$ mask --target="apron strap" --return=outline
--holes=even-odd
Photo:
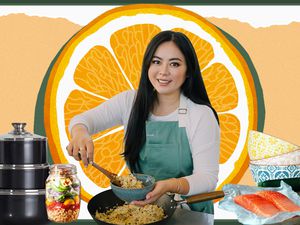
[[[187,121],[188,117],[187,112],[188,114],[187,105],[187,100],[185,96],[181,93],[180,96],[180,104],[178,110],[178,117],[179,127],[186,127],[187,125]]]

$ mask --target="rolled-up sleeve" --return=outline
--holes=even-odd
[[[86,126],[88,130],[89,134],[93,134],[97,133],[101,131],[117,125],[122,125],[127,122],[134,97],[134,91],[127,91],[116,95],[110,99],[101,104],[94,108],[77,115],[71,119],[69,126],[69,131],[71,131],[73,126],[77,124],[82,124]]]

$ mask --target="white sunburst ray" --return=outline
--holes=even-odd
[[[90,39],[90,40],[92,43],[94,39],[98,37],[99,33],[103,33],[105,34],[103,38],[102,39],[98,39],[96,40],[101,40],[101,42],[97,43],[102,46],[105,46],[106,50],[108,50],[117,65],[123,76],[132,90],[134,90],[133,84],[131,82],[123,69],[123,68],[119,62],[119,61],[110,43],[110,38],[113,34],[114,32],[118,31],[117,26],[114,24],[112,24],[113,29],[107,29],[107,25],[103,27],[86,39]],[[125,25],[121,25],[120,27],[124,26]],[[100,32],[101,31],[103,32]]]
[[[108,189],[109,188],[101,188],[98,186],[87,177],[83,169],[80,165],[78,161],[77,161],[72,157],[67,154],[67,151],[62,151],[62,152],[68,163],[74,164],[76,166],[78,175],[80,178],[82,185],[83,188],[86,189],[88,187],[91,194],[94,195],[98,193],[100,192],[98,191],[104,191]],[[63,116],[58,116],[58,120],[63,122],[59,122],[60,128],[58,131],[59,133],[61,149],[65,149],[65,147],[68,143],[68,138],[66,132],[64,132],[65,127],[64,118],[61,117]],[[74,83],[73,86],[77,88],[81,91],[83,91],[87,93],[91,93],[82,88],[78,86]],[[100,97],[99,95],[96,97]],[[64,107],[62,106],[61,106],[62,108]]]
[[[83,88],[74,82],[74,80],[71,80],[73,81],[69,84],[71,89],[76,89],[80,91],[100,99],[106,100],[105,101],[109,99],[109,98],[103,96],[87,90]],[[111,54],[114,58],[120,69],[120,70],[131,88],[134,89],[133,86],[126,75],[119,63],[110,45],[106,45]],[[93,143],[94,142],[120,131],[124,129],[124,126],[120,126],[116,128],[95,139],[93,139]],[[83,178],[85,183],[88,183],[88,185],[91,189],[92,193],[97,193],[97,186],[84,176],[81,176],[85,178]],[[72,157],[70,157],[66,154],[64,154],[68,161],[74,164],[78,164],[77,160],[76,162]],[[126,168],[126,164],[124,164],[122,168],[119,172],[118,175],[121,175]],[[79,168],[79,174],[83,174],[84,173],[81,168],[80,166]],[[104,188],[103,191],[107,189],[108,188]]]
[[[150,23],[150,22],[155,24],[162,30],[170,30],[177,27],[178,23],[174,24],[170,18],[175,19],[177,22],[186,24],[186,23],[190,24],[193,23],[189,21],[185,21],[181,19],[176,18],[172,16],[166,15],[156,15],[149,13],[145,13],[147,14],[141,14],[134,16],[127,16],[121,17],[127,19],[129,23],[125,25],[120,20],[120,18],[116,20],[118,21],[117,22],[120,27],[127,27],[131,25],[136,25],[138,20],[139,22],[140,20],[140,24],[146,23]],[[107,38],[102,39],[102,43],[109,51],[113,57],[128,84],[133,91],[135,89],[134,88],[130,80],[124,71],[117,58],[110,44],[109,39],[108,37],[117,31],[116,27],[116,21],[112,22],[111,21],[111,25],[114,29],[109,30],[109,31],[104,28],[103,30],[108,31],[105,33],[106,37]],[[154,16],[155,20],[152,20]],[[164,21],[163,23],[160,21]]]
[[[76,84],[75,83],[75,87],[74,88],[82,92],[86,93],[95,97],[98,98],[102,99],[106,101],[108,100],[108,98],[103,96],[87,90]]]
[[[93,140],[94,144],[97,140],[98,141],[110,135],[112,135],[120,131],[124,130],[124,126],[120,126],[116,128],[115,128],[101,136],[94,139]],[[126,168],[126,162],[122,167],[118,173],[118,177],[119,176],[123,173]],[[122,143],[122,150],[124,150],[124,146]]]
[[[119,62],[119,60],[118,60],[116,55],[111,46],[110,43],[107,46],[106,44],[107,51],[108,49],[110,53],[114,59],[119,68],[119,69],[121,72],[123,76],[132,90],[134,90],[134,89],[133,85],[128,77],[125,72],[123,68]]]
[[[98,141],[110,135],[112,135],[120,131],[124,130],[124,126],[117,126],[119,127],[115,128],[101,136],[94,139],[93,140],[94,144],[97,140]],[[120,171],[118,172],[118,176],[120,176],[126,168],[126,162],[122,167]],[[124,147],[122,144],[123,147],[122,147],[124,151]]]
[[[94,139],[93,138],[93,142],[99,141],[100,140],[108,136],[116,133],[120,131],[124,130],[124,126],[119,126],[117,127]],[[77,85],[76,84],[76,89],[86,93],[94,96],[98,98],[100,98],[104,100],[108,100],[109,99],[105,97],[94,93],[86,90],[86,89],[83,88]]]
[[[95,194],[99,192],[99,187],[91,181],[85,176],[84,177],[84,172],[80,165],[78,161],[77,161],[72,157],[68,155],[66,151],[63,151],[64,156],[67,160],[68,162],[76,165],[78,173],[82,180],[84,184],[85,182],[84,188],[89,187],[91,192]],[[90,91],[83,88],[79,85],[75,83],[74,79],[70,79],[74,73],[70,73],[70,70],[69,73],[65,73],[68,75],[62,79],[66,79],[66,82],[69,90],[77,90],[95,97],[96,98],[104,100],[108,100],[108,98]],[[65,104],[61,104],[59,103],[65,102],[71,92],[67,92],[60,87],[59,92],[57,96],[57,103],[58,105],[57,110],[61,112],[65,111],[63,106]],[[66,134],[63,135],[64,131],[64,127],[60,127],[59,132],[61,148],[62,150],[67,145],[68,141]],[[121,127],[116,128],[101,136],[98,139],[104,138],[105,136],[110,135],[123,129],[124,129],[122,125]],[[58,116],[58,120],[62,122],[57,123],[62,126],[66,126],[64,124],[64,118],[60,116]],[[101,188],[104,192],[107,188]],[[57,114],[61,115],[63,114],[59,113]]]
[[[124,126],[118,126],[118,127],[113,129],[106,133],[92,140],[95,142],[100,140],[108,136],[116,133],[120,131],[124,130]]]
[[[132,90],[136,90],[135,89],[133,86],[133,85],[123,69],[123,68],[119,62],[115,53],[113,50],[111,45],[109,44],[107,44],[106,47],[109,51],[113,57],[119,68],[123,76]],[[104,135],[98,138],[100,139],[104,137],[113,133],[115,133],[124,129],[124,126],[121,126],[117,128]],[[119,176],[123,173],[127,166],[126,163],[125,163],[118,173],[118,177]],[[124,150],[124,147],[123,148]]]
[[[244,149],[246,143],[246,139],[247,135],[241,135],[242,134],[246,134],[249,127],[249,123],[248,118],[249,115],[248,110],[247,101],[245,98],[246,94],[244,89],[240,88],[237,88],[239,99],[238,105],[233,109],[229,110],[225,112],[218,112],[219,115],[226,114],[231,114],[235,116],[239,119],[240,123],[240,134],[237,144],[233,153],[228,160],[224,164],[220,164],[220,176],[219,174],[220,179],[218,183],[218,186],[224,182],[229,174],[233,172],[236,168],[235,163],[238,158],[239,158],[241,153]],[[241,73],[236,67],[233,63],[229,62],[228,59],[221,54],[216,54],[216,55],[203,70],[204,70],[213,64],[218,62],[224,64],[224,58],[226,63],[225,64],[228,68],[233,78],[236,87],[244,86],[243,82],[241,78]]]
[[[106,41],[106,45],[105,43],[106,48],[110,53],[112,57],[113,57],[121,72],[123,76],[132,90],[135,90],[133,86],[133,85],[128,77],[125,72],[123,68],[119,62],[115,53],[113,50],[111,45],[107,38]],[[124,130],[124,126],[119,126],[121,127],[116,128],[101,136],[94,140],[95,141],[99,140],[109,135],[113,134],[122,130]],[[119,176],[123,173],[127,166],[126,167],[126,162],[118,173],[118,177]]]
[[[207,69],[214,64],[220,62],[218,61],[217,60],[215,57],[213,59],[209,61],[209,62],[205,67],[201,68],[200,69],[201,73],[202,73]],[[200,66],[200,62],[199,60],[199,64]]]
[[[123,68],[119,62],[115,53],[112,48],[111,44],[109,42],[107,38],[106,41],[106,45],[105,43],[106,48],[110,53],[112,57],[113,57],[121,72],[123,76],[132,90],[134,90],[134,89],[133,85],[123,69]],[[121,127],[118,127],[97,138],[93,140],[94,142],[103,138],[109,135],[113,134],[122,130],[124,130],[124,126],[119,126]],[[118,177],[119,176],[123,173],[127,166],[126,167],[126,162],[122,167],[118,173]],[[124,150],[124,147],[123,148]]]

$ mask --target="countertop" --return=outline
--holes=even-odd
[[[184,209],[178,208],[174,213],[171,218],[166,225],[202,225],[198,215],[195,212]],[[300,217],[295,217],[281,223],[277,223],[272,225],[299,225],[300,223]],[[215,220],[215,225],[242,225],[236,220]],[[74,225],[91,225],[96,224],[96,222],[92,220],[77,220],[79,221],[73,223],[69,223],[67,224]],[[57,225],[57,223],[51,223],[48,225]]]

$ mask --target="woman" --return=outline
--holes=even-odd
[[[152,192],[148,193],[144,201],[136,201],[132,204],[143,205],[153,202],[166,192],[176,193],[182,195],[192,195],[215,190],[218,179],[220,134],[217,114],[211,105],[204,85],[195,51],[189,39],[182,32],[164,31],[155,36],[149,44],[146,50],[143,61],[140,83],[137,91],[127,91],[119,94],[99,106],[73,118],[70,124],[70,129],[72,138],[67,148],[69,154],[79,161],[78,153],[80,152],[83,163],[88,166],[88,159],[93,159],[94,148],[90,135],[119,124],[123,124],[125,129],[125,148],[124,153],[125,159],[132,172],[138,172],[154,176],[157,182]],[[200,212],[207,224],[213,223],[213,207],[212,202],[190,204],[192,210]]]

